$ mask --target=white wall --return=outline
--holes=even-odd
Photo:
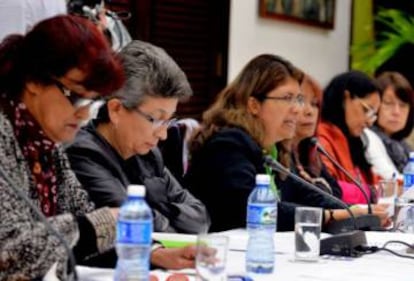
[[[230,82],[251,58],[262,53],[273,53],[282,56],[311,75],[324,86],[336,74],[348,70],[349,48],[351,13],[351,0],[336,0],[335,25],[333,30],[329,30],[276,20],[262,18],[258,17],[258,0],[231,0],[230,25],[229,50],[228,78]]]

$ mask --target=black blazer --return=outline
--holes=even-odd
[[[246,225],[246,215],[247,201],[248,197],[255,185],[255,176],[259,173],[265,173],[262,150],[260,146],[244,130],[237,128],[223,128],[208,139],[200,150],[196,152],[192,155],[189,169],[185,177],[186,185],[193,194],[203,202],[206,206],[211,218],[211,224],[210,231],[222,231],[237,228],[244,228]],[[297,204],[286,202],[278,202],[278,208],[277,231],[289,231],[294,229],[294,211]]]
[[[164,165],[159,150],[155,149],[146,155],[142,156],[134,156],[124,161],[107,141],[96,131],[97,120],[93,120],[85,127],[81,129],[74,142],[66,149],[73,169],[94,203],[99,206],[119,207],[126,198],[126,187],[130,184],[142,184],[146,186],[146,201],[153,210],[154,220],[154,231],[163,232],[197,233],[206,232],[211,222],[210,221],[205,206],[179,184]]]

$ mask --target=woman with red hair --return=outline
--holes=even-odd
[[[75,246],[75,255],[81,259],[89,255],[105,251],[112,246],[115,236],[115,222],[117,210],[106,208],[95,210],[93,206],[71,170],[62,148],[62,143],[72,141],[79,128],[80,122],[88,117],[89,104],[101,95],[105,95],[119,88],[123,82],[122,68],[99,30],[90,22],[81,18],[70,16],[58,16],[38,23],[27,35],[9,35],[0,45],[0,172],[0,279],[40,279],[55,263],[62,278],[66,275],[65,267],[68,254],[59,239],[48,231],[36,210],[40,211],[56,231],[60,234],[70,247]],[[34,205],[31,209],[25,199]]]
[[[62,279],[67,279],[66,263],[68,254],[61,240],[49,232],[42,219],[46,217],[49,223],[74,252],[78,262],[84,262],[114,247],[117,208],[102,208],[96,210],[70,168],[67,157],[62,148],[62,143],[73,141],[81,122],[88,118],[89,106],[93,100],[118,90],[124,83],[123,69],[103,35],[93,23],[83,18],[72,16],[58,16],[39,23],[26,36],[10,35],[0,45],[0,236],[0,280],[22,280],[41,279],[55,264]],[[175,269],[194,266],[195,247],[170,249],[155,246],[150,260],[155,265]]]
[[[288,167],[292,168],[296,173],[306,180],[316,185],[322,189],[338,198],[341,198],[341,189],[333,177],[329,175],[318,154],[312,140],[315,136],[316,129],[319,119],[319,115],[322,97],[322,91],[318,83],[309,75],[305,75],[301,85],[302,91],[305,98],[305,105],[298,118],[296,126],[295,135],[292,139],[282,142],[280,152],[281,161]],[[288,201],[297,201],[298,199],[307,201],[306,197],[302,194],[296,194],[294,189],[286,188],[286,190],[282,190],[283,198]],[[303,191],[303,188],[297,191],[298,192]],[[284,151],[286,151],[286,156],[284,157]],[[309,193],[305,188],[305,193]],[[306,202],[296,202],[303,204]]]

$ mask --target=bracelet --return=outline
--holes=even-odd
[[[329,219],[327,223],[328,224],[335,221],[337,220],[334,218],[334,210],[332,209],[328,209],[329,215]]]
[[[151,252],[152,252],[160,248],[164,248],[164,247],[161,243],[157,242],[153,242],[151,246]]]

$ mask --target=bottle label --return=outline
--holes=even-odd
[[[142,244],[151,244],[152,223],[153,222],[149,220],[145,221],[124,221],[120,220],[122,221],[118,221],[117,228],[117,242],[121,243]]]
[[[410,174],[406,173],[408,174],[404,174],[404,189],[407,189],[414,185],[414,174]]]
[[[247,221],[250,225],[251,224],[271,225],[276,223],[277,213],[277,211],[276,204],[268,205],[270,204],[250,204],[248,205],[247,216]]]

